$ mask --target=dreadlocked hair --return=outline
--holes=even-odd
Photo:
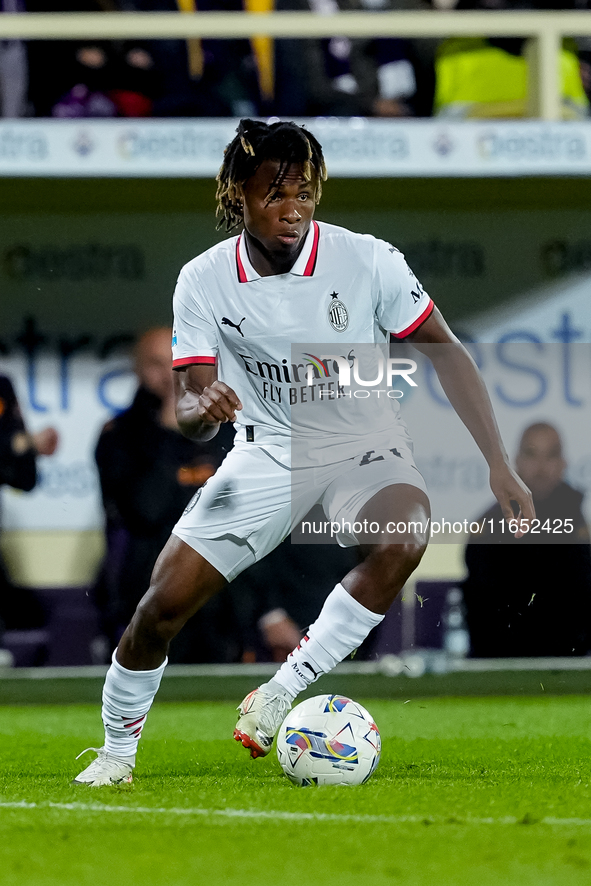
[[[319,202],[322,191],[322,182],[328,178],[321,145],[311,133],[294,123],[280,121],[270,124],[249,119],[242,119],[237,129],[237,134],[225,149],[223,162],[217,177],[217,206],[216,215],[221,217],[217,227],[230,231],[241,223],[243,218],[242,186],[256,171],[265,160],[279,160],[279,170],[270,190],[270,197],[279,189],[291,165],[296,164],[301,166],[305,180],[313,183],[315,203]]]

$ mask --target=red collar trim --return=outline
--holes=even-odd
[[[242,233],[238,238],[236,244],[236,259],[238,278],[240,283],[248,282],[248,277],[245,270],[240,254],[240,245],[242,237]]]
[[[313,229],[313,239],[311,251],[302,276],[312,276],[314,273],[316,265],[318,253],[319,237],[319,227],[316,221],[312,221]]]

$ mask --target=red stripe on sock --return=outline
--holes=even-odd
[[[141,723],[146,719],[146,715],[143,715],[143,716],[136,720],[132,722],[126,723],[124,724],[124,728],[131,728],[136,726]],[[129,719],[124,717],[121,719]]]

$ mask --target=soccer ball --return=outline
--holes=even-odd
[[[323,695],[308,699],[296,706],[289,714],[280,728],[277,738],[277,753],[280,765],[289,779],[299,786],[320,785],[357,785],[366,782],[378,765],[381,749],[381,738],[377,727],[368,711],[355,701],[338,695]]]

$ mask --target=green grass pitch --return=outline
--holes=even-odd
[[[384,739],[380,768],[366,785],[354,788],[296,788],[282,775],[275,754],[255,762],[231,738],[236,712],[228,703],[156,704],[147,722],[132,789],[75,787],[68,782],[82,767],[73,758],[88,745],[103,743],[98,708],[89,706],[0,707],[0,883],[4,886],[190,886],[280,886],[363,886],[570,886],[591,884],[590,704],[587,698],[573,696],[532,698],[360,700],[374,715]]]

